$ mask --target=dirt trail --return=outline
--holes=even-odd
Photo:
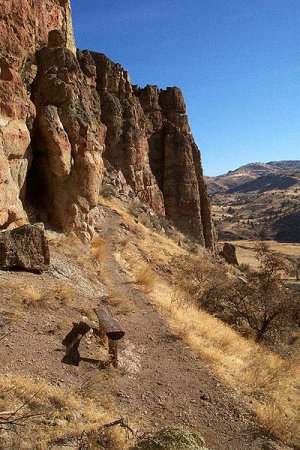
[[[167,425],[190,426],[200,431],[210,449],[226,450],[271,449],[285,448],[268,439],[257,425],[252,414],[236,393],[222,385],[213,375],[201,359],[192,354],[173,334],[155,305],[151,304],[147,295],[130,283],[123,271],[119,267],[114,257],[115,246],[122,221],[118,215],[110,213],[109,218],[103,224],[101,234],[109,244],[108,257],[106,261],[106,268],[112,283],[112,289],[124,292],[135,305],[135,311],[119,319],[126,331],[126,338],[122,342],[120,352],[121,373],[116,377],[116,387],[120,411],[126,411],[129,417],[135,417],[138,421],[140,429],[148,429]],[[126,374],[122,376],[122,368]]]
[[[237,394],[223,385],[216,379],[202,360],[193,354],[173,335],[164,318],[150,301],[149,297],[132,284],[114,257],[116,244],[124,234],[121,216],[106,207],[99,223],[100,233],[109,245],[105,267],[110,282],[105,287],[96,273],[91,274],[91,268],[82,265],[83,254],[66,254],[65,250],[52,245],[52,269],[47,273],[40,275],[23,272],[0,272],[1,301],[0,306],[0,335],[11,333],[0,342],[1,373],[15,372],[40,378],[64,388],[68,392],[79,389],[91,380],[96,390],[109,403],[105,406],[118,418],[122,415],[128,417],[131,425],[140,432],[166,425],[189,426],[201,432],[210,450],[275,450],[288,448],[263,435],[250,411]],[[78,366],[63,363],[64,351],[62,341],[72,327],[72,322],[87,321],[86,314],[99,304],[100,297],[107,292],[122,291],[134,305],[134,311],[117,317],[126,330],[126,337],[121,341],[119,369],[107,368],[100,371],[93,362],[99,360],[99,343],[93,336],[83,339],[80,348],[81,361]],[[19,294],[16,284],[45,293],[45,299],[40,305],[24,307],[17,298]],[[69,294],[65,302],[61,301],[61,289],[65,290],[65,285],[75,288],[76,294]]]

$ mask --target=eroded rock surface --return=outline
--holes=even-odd
[[[66,36],[68,48],[75,52],[75,45],[73,36],[70,5],[68,0],[6,0],[0,4],[0,227],[4,228],[16,226],[27,221],[27,216],[24,209],[26,178],[31,159],[30,131],[35,115],[35,109],[30,99],[30,86],[36,74],[35,52],[47,42],[48,32],[54,28],[63,29]]]
[[[97,71],[97,87],[101,100],[102,109],[101,118],[103,122],[107,127],[105,158],[117,168],[121,169],[127,182],[133,189],[136,195],[144,202],[148,204],[159,214],[164,215],[164,198],[150,167],[149,156],[149,149],[146,130],[146,119],[140,103],[138,99],[134,94],[128,73],[119,65],[112,61],[103,54],[92,52],[91,54],[95,62]]]
[[[40,224],[26,225],[10,230],[0,232],[0,268],[4,269],[21,268],[30,271],[34,271],[41,272],[49,269],[50,265],[50,257],[48,243],[44,231],[44,225],[39,223]]]
[[[143,89],[136,89],[136,94],[139,98],[147,119],[147,130],[150,164],[159,186],[163,194],[166,214],[167,218],[171,219],[182,232],[189,234],[213,250],[215,239],[211,216],[209,199],[204,181],[199,151],[195,143],[189,126],[184,99],[179,88],[171,87],[161,91],[155,86],[148,86]]]
[[[87,241],[92,237],[93,229],[89,211],[97,205],[103,174],[103,164],[102,153],[104,149],[106,127],[101,123],[100,114],[100,100],[95,87],[94,69],[92,60],[90,70],[83,72],[75,55],[66,48],[65,34],[57,30],[49,33],[49,44],[37,53],[38,73],[33,85],[33,100],[36,107],[36,118],[33,131],[33,149],[34,161],[31,173],[31,189],[39,189],[36,198],[42,206],[48,213],[49,220],[60,228],[66,231],[74,231],[83,240]]]
[[[186,107],[181,91],[177,87],[160,90],[154,85],[141,89],[131,85],[127,72],[104,55],[93,52],[91,54],[95,62],[97,71],[97,89],[101,98],[102,110],[101,118],[107,127],[105,158],[117,168],[121,169],[128,183],[141,200],[151,206],[154,211],[171,219],[181,231],[190,235],[209,248],[214,249],[215,237],[211,217],[209,198],[204,181],[199,151],[192,136],[186,113]]]
[[[141,89],[131,84],[128,72],[101,53],[75,50],[69,0],[21,0],[17,2],[8,0],[0,8],[0,69],[0,87],[1,91],[0,114],[0,228],[12,228],[27,221],[26,203],[34,204],[37,216],[65,231],[73,231],[83,240],[89,240],[94,232],[91,211],[97,204],[104,173],[103,157],[107,159],[140,200],[148,205],[159,215],[166,215],[178,228],[209,248],[216,249],[209,202],[203,177],[199,151],[193,139],[188,121],[184,99],[179,89],[174,87],[161,90],[154,85]]]

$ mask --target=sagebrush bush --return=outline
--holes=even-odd
[[[134,282],[143,286],[148,290],[146,291],[151,291],[154,287],[157,279],[157,275],[156,274],[150,266],[146,265],[140,268],[142,269],[137,270],[134,277]]]
[[[158,432],[144,436],[131,450],[205,450],[203,438],[197,433],[179,428],[168,427],[158,431]]]

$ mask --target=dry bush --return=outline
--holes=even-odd
[[[98,262],[103,263],[105,260],[107,256],[107,246],[106,241],[102,238],[98,236],[95,236],[91,242],[90,246],[92,254],[93,254],[98,261]]]
[[[127,209],[128,213],[136,218],[139,218],[140,214],[142,214],[144,211],[143,205],[140,201],[136,200],[130,203]]]
[[[58,307],[62,305],[67,306],[65,305],[70,305],[76,296],[76,290],[71,286],[65,282],[61,281],[54,288],[49,291],[48,297],[52,297],[54,301],[52,304],[53,305]]]
[[[30,306],[44,306],[45,304],[45,300],[46,300],[44,295],[40,290],[33,286],[22,286],[19,291],[19,293],[20,297],[19,297],[21,304],[29,307]]]
[[[239,270],[243,272],[249,273],[251,270],[250,265],[247,263],[243,263],[239,264]]]
[[[228,286],[229,278],[224,264],[216,262],[206,255],[202,255],[195,257],[188,255],[181,258],[174,257],[170,264],[173,274],[173,281],[176,286],[187,293],[191,301],[208,310],[214,313],[219,308]]]
[[[259,341],[264,338],[266,334],[272,332],[278,335],[283,329],[286,333],[287,328],[295,323],[299,309],[299,296],[290,289],[286,287],[281,278],[283,272],[287,270],[286,260],[280,255],[270,250],[269,246],[264,243],[256,244],[255,250],[260,269],[247,274],[246,279],[236,279],[229,285],[226,294],[226,315],[229,314],[230,322],[244,321],[255,334],[256,341]]]
[[[0,381],[0,411],[14,411],[22,405],[25,406],[17,413],[17,417],[34,414],[36,415],[23,420],[25,425],[21,429],[21,433],[13,432],[14,428],[0,436],[0,448],[15,448],[44,450],[67,443],[76,447],[84,435],[89,446],[84,448],[120,450],[128,448],[124,434],[116,428],[108,433],[103,429],[103,424],[111,422],[112,418],[102,406],[98,398],[97,402],[85,392],[84,396],[75,392],[65,391],[61,388],[51,386],[45,382],[14,374],[2,375]],[[116,412],[110,410],[110,414]]]
[[[248,399],[261,424],[280,439],[294,445],[300,445],[300,366],[297,360],[286,361],[265,348],[260,346],[253,341],[248,340],[239,335],[230,327],[218,319],[199,309],[191,303],[184,293],[179,293],[162,280],[157,280],[154,290],[151,294],[153,301],[158,304],[168,321],[174,333],[180,338],[195,352],[208,362],[218,377],[233,388],[243,393]],[[272,416],[275,410],[276,415]]]
[[[151,292],[154,288],[157,280],[157,276],[156,274],[150,266],[146,265],[144,265],[144,267],[139,268],[135,273],[134,278],[134,282],[143,286],[146,288],[147,292]]]
[[[296,278],[296,282],[300,280],[300,257],[295,258],[291,258],[290,256],[289,273],[289,275]]]
[[[134,305],[132,302],[124,292],[119,291],[115,291],[108,296],[107,300],[108,304],[114,308],[118,314],[122,314],[125,315],[133,311],[134,309]]]
[[[100,190],[100,195],[106,198],[110,199],[110,198],[115,196],[116,194],[116,187],[109,183],[103,183]]]
[[[206,450],[206,447],[204,447],[204,439],[197,433],[183,428],[167,427],[169,428],[164,428],[154,433],[149,433],[142,437],[138,442],[131,450],[174,450],[178,449],[183,450]]]
[[[174,257],[171,263],[174,284],[189,295],[189,299],[202,308],[234,326],[244,334],[255,337],[259,341],[267,336],[270,346],[278,340],[282,330],[281,340],[289,339],[289,327],[291,334],[294,329],[297,318],[297,310],[299,310],[299,295],[286,287],[282,279],[282,275],[287,269],[286,259],[277,253],[270,250],[264,242],[255,247],[256,256],[259,269],[244,273],[243,278],[232,270],[230,274],[225,265],[217,262],[203,255],[198,257],[186,256],[180,259]]]

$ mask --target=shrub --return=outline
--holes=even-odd
[[[182,429],[178,428],[165,428],[153,434],[149,434],[143,437],[131,450],[206,450],[203,446],[204,442],[201,436],[197,433]]]
[[[246,272],[249,273],[251,269],[249,264],[247,263],[241,263],[240,265],[239,263],[239,268],[242,272]]]
[[[149,292],[150,291],[154,288],[157,278],[156,273],[154,272],[150,266],[145,265],[145,266],[138,270],[135,275],[134,280],[135,283],[145,286]]]
[[[102,238],[98,236],[95,236],[91,242],[91,250],[96,259],[101,263],[105,260],[107,253],[106,241]]]
[[[227,288],[228,278],[225,266],[215,262],[202,255],[196,258],[188,256],[182,257],[179,261],[178,258],[173,258],[171,264],[173,271],[175,284],[188,293],[193,301],[197,303],[200,306],[214,313],[222,299]]]
[[[140,214],[141,214],[144,212],[143,205],[140,201],[136,200],[132,202],[131,202],[127,209],[129,213],[130,214],[136,218],[138,218]]]
[[[259,262],[259,269],[248,274],[246,280],[238,279],[231,283],[227,290],[226,299],[227,308],[235,321],[246,321],[247,325],[253,330],[257,341],[260,341],[269,330],[276,328],[277,332],[295,320],[297,309],[299,309],[299,299],[293,291],[285,286],[281,278],[282,273],[287,269],[286,262],[282,256],[270,250],[268,245],[264,243],[256,244],[256,257]]]

